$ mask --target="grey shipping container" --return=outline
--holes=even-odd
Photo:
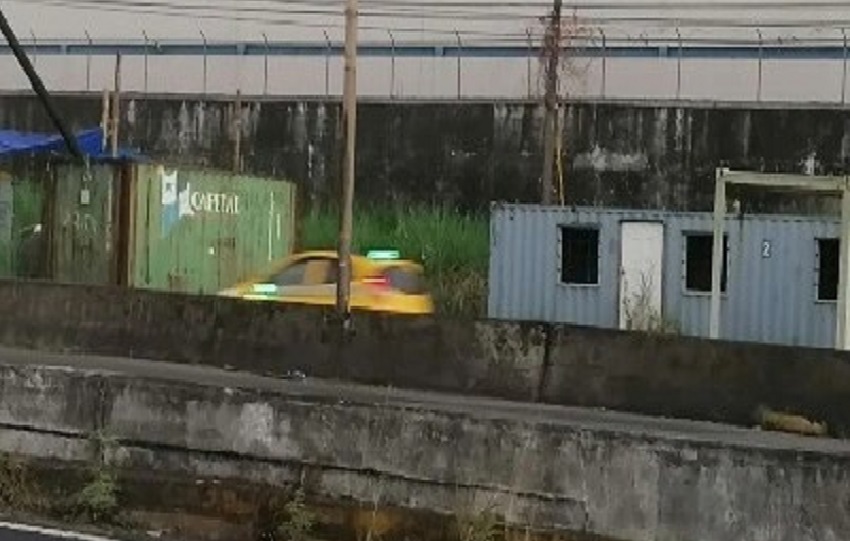
[[[683,335],[708,337],[711,278],[712,214],[499,204],[492,207],[488,315],[493,318],[567,323],[613,328],[647,328],[647,313],[666,329],[674,328]],[[723,339],[816,347],[834,347],[838,269],[838,218],[744,215],[727,217],[725,237],[727,258],[722,279],[721,335]]]

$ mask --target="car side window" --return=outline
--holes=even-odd
[[[328,285],[336,283],[336,260],[332,258],[322,257],[316,257],[308,260],[304,280],[304,284],[310,286]]]
[[[271,277],[270,281],[280,287],[303,285],[308,262],[306,261],[301,261],[290,266],[275,275]]]
[[[325,284],[337,284],[338,280],[338,267],[337,260],[333,259],[328,260],[328,264],[326,268]]]

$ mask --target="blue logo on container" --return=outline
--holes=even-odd
[[[169,174],[163,171],[161,174],[161,214],[162,234],[163,238],[167,237],[183,217],[195,215],[190,203],[191,185],[188,183],[180,182],[177,170]]]

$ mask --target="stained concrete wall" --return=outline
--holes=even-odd
[[[341,342],[325,311],[305,308],[285,308],[268,303],[246,303],[221,298],[184,296],[114,288],[0,281],[0,344],[54,351],[72,351],[231,368],[247,372],[283,376],[299,371],[313,377],[342,379],[361,383],[499,397],[507,399],[604,408],[678,418],[715,421],[751,426],[759,406],[783,410],[827,422],[833,435],[850,434],[850,355],[844,352],[679,338],[587,328],[488,321],[453,321],[355,315],[356,336]]]
[[[710,210],[715,167],[719,165],[776,172],[844,172],[850,150],[850,112],[840,107],[689,102],[601,102],[579,101],[568,104],[564,117],[565,188],[568,202],[585,205]],[[468,209],[484,209],[491,200],[530,202],[539,200],[542,112],[538,103],[515,101],[423,102],[408,101],[366,101],[359,107],[358,170],[357,191],[360,202],[412,201],[449,203]],[[310,100],[273,101],[245,98],[241,113],[243,134],[241,141],[247,172],[288,178],[299,182],[306,202],[328,202],[337,200],[339,103]],[[123,108],[122,140],[129,145],[169,162],[232,168],[235,114],[232,100],[130,95]],[[0,96],[0,124],[6,129],[53,130],[41,106],[31,97],[20,95]],[[57,98],[58,107],[74,128],[92,127],[100,122],[100,96],[64,95]],[[793,211],[810,209],[796,199],[756,197],[748,209]]]
[[[388,392],[384,401],[323,400],[300,393],[296,396],[113,374],[42,368],[0,366],[0,389],[4,398],[0,413],[0,451],[82,463],[93,458],[84,436],[98,430],[118,445],[107,454],[111,463],[129,471],[146,471],[180,479],[242,481],[279,485],[303,482],[311,497],[447,514],[494,511],[511,525],[543,530],[571,531],[628,541],[837,540],[850,536],[847,446],[703,427],[690,437],[651,427],[636,432],[557,417],[557,412],[461,402],[446,396],[412,403],[401,394]]]

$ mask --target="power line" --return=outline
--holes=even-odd
[[[849,9],[847,1],[833,0],[780,1],[721,1],[706,2],[616,2],[608,1],[586,2],[564,2],[564,10],[595,11],[654,11],[658,12],[671,11],[738,11],[743,10],[764,12],[765,10],[784,11],[807,11],[827,9]],[[468,8],[487,10],[494,8],[530,8],[544,13],[549,6],[547,1],[533,1],[523,2],[499,0],[484,2],[447,0],[442,1],[364,0],[361,5],[395,9],[408,7],[426,11],[437,9]],[[239,9],[248,2],[273,6],[277,9],[284,9],[288,6],[327,7],[339,10],[339,0],[241,0]],[[164,2],[136,0],[101,0],[101,3],[113,5],[128,4],[163,4],[174,3],[169,0]],[[211,0],[195,5],[236,7],[234,2],[226,2]],[[69,0],[70,4],[79,3]],[[188,5],[184,0],[181,5]],[[26,0],[27,4],[34,0]]]
[[[217,20],[247,22],[295,28],[341,28],[339,22],[304,20],[311,18],[340,15],[338,0],[241,0],[238,7],[220,0],[208,0],[203,4],[190,4],[168,0],[27,0],[28,4],[37,4],[56,7],[186,18],[196,20]],[[361,29],[388,32],[445,35],[460,33],[468,39],[489,39],[523,41],[527,39],[526,28],[541,29],[540,18],[546,14],[545,9],[534,13],[526,11],[513,13],[493,11],[493,7],[508,8],[528,7],[536,2],[522,3],[498,0],[487,5],[466,1],[428,2],[416,4],[416,11],[406,11],[413,3],[404,1],[364,0],[364,6],[392,6],[393,9],[366,9],[361,15],[365,18],[428,21],[455,20],[464,15],[482,22],[506,21],[517,22],[516,29],[486,30],[461,25],[445,28],[399,25],[362,25]],[[579,24],[602,31],[635,31],[634,26],[669,28],[746,30],[759,28],[837,30],[850,26],[850,7],[846,2],[814,1],[805,3],[810,15],[813,8],[830,8],[843,7],[848,13],[848,18],[830,17],[788,20],[778,19],[747,20],[741,17],[678,17],[670,15],[626,15],[578,16]],[[611,9],[628,7],[633,10],[645,10],[652,7],[668,11],[686,7],[690,10],[707,9],[704,4],[684,3],[658,3],[589,2],[564,4],[576,8]],[[778,2],[742,2],[712,2],[712,10],[719,6],[752,9],[756,6],[784,9],[800,9],[800,3]],[[430,5],[448,6],[455,10],[463,8],[467,11],[427,12],[419,8]]]
[[[66,0],[29,0],[27,1],[58,7],[65,7],[78,8],[87,7],[109,12],[172,16],[181,15],[188,17],[182,6],[169,7],[163,4],[158,8],[139,7],[138,9],[130,5],[115,6],[101,0],[84,0],[73,2]],[[216,20],[261,23],[271,26],[324,29],[342,27],[340,23],[318,22],[311,22],[289,18],[285,19],[256,15],[244,16],[236,14],[226,14],[199,12],[191,12],[191,18],[198,20]],[[390,31],[402,33],[426,33],[452,35],[459,31],[466,35],[495,38],[503,37],[510,34],[504,32],[486,31],[461,27],[456,27],[452,29],[377,25],[360,25],[361,30]],[[524,37],[524,33],[515,33],[514,37]],[[322,13],[328,15],[333,13]]]

